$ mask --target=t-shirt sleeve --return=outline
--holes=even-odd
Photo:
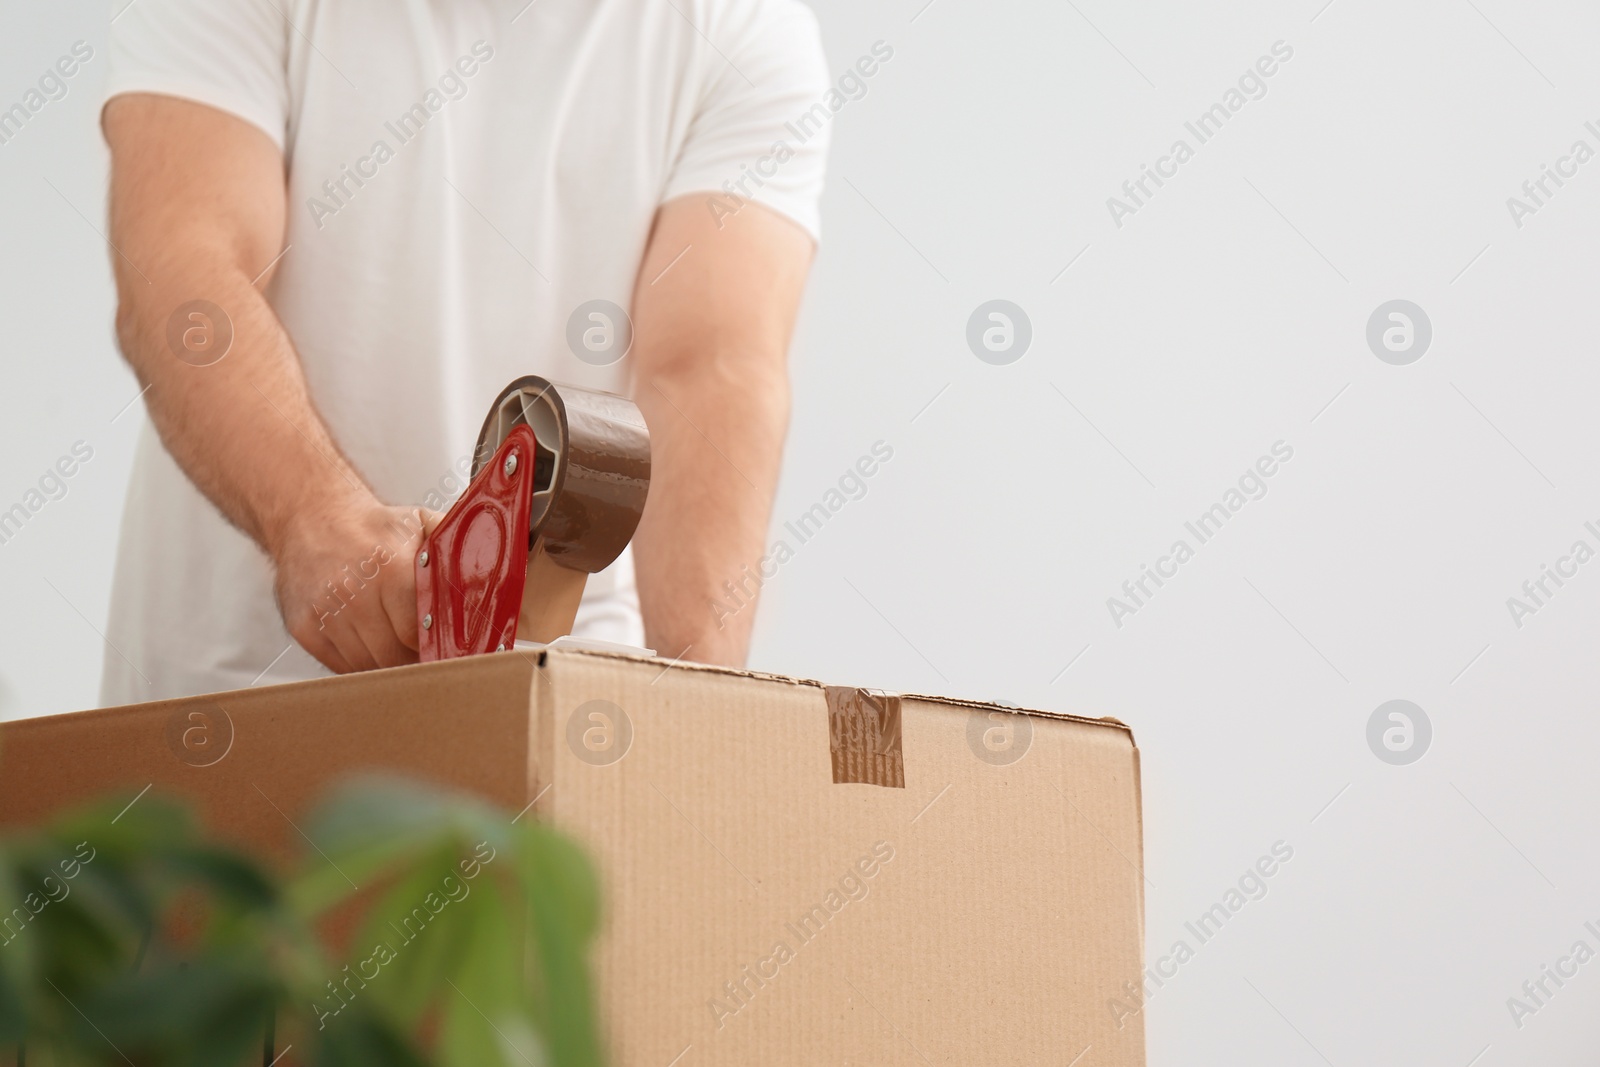
[[[663,201],[691,194],[706,194],[714,212],[733,212],[749,199],[786,215],[817,238],[821,229],[819,212],[832,114],[828,109],[829,76],[815,15],[797,0],[776,3],[760,2],[742,24],[719,36],[715,29],[708,35],[714,44],[706,59],[708,72],[695,115],[663,194]]]
[[[178,97],[201,103],[248,121],[268,134],[281,151],[285,147],[288,110],[287,51],[290,28],[284,15],[268,0],[116,0],[120,12],[111,24],[106,100],[125,93],[144,92]]]

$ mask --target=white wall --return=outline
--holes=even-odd
[[[46,473],[81,440],[94,456],[66,481],[66,495],[48,502],[0,549],[0,666],[0,717],[15,717],[92,707],[96,700],[118,522],[137,432],[145,416],[140,403],[127,406],[140,390],[115,349],[112,321],[115,306],[105,233],[106,153],[96,125],[105,70],[109,4],[44,5],[5,0],[0,11],[0,110],[12,107],[81,40],[94,54],[66,83],[66,96],[46,104],[0,151],[0,332],[4,364],[4,418],[0,425],[0,512],[22,501]]]
[[[1197,951],[1149,1002],[1152,1063],[1578,1064],[1600,1037],[1600,964],[1586,965],[1518,1028],[1506,1000],[1580,939],[1600,951],[1599,863],[1587,845],[1600,799],[1594,775],[1600,563],[1586,565],[1518,628],[1506,600],[1580,538],[1600,550],[1600,478],[1595,477],[1593,235],[1600,222],[1600,161],[1586,166],[1518,229],[1505,201],[1580,138],[1600,150],[1600,79],[1590,55],[1600,18],[1588,5],[1353,0],[1144,5],[899,0],[890,6],[818,1],[832,63],[840,72],[882,39],[895,54],[838,115],[824,241],[794,353],[797,405],[774,539],[880,439],[895,455],[767,584],[755,665],[859,685],[978,696],[1129,721],[1143,748],[1150,962],[1181,938]],[[0,660],[7,716],[65,710],[93,703],[116,522],[140,405],[110,421],[137,390],[111,349],[109,273],[100,236],[105,159],[93,124],[105,14],[9,3],[0,45],[0,100],[8,103],[79,37],[98,50],[86,71],[0,154],[0,308],[8,349],[0,504],[9,504],[79,438],[96,457],[0,554]],[[1105,202],[1170,144],[1280,39],[1294,57],[1134,215],[1114,224]],[[1032,320],[1032,348],[1008,367],[981,363],[966,345],[968,315],[994,297],[1016,302]],[[1414,700],[1432,721],[1432,745],[1417,763],[1390,766],[1368,748],[1367,720],[1389,699]],[[1380,362],[1364,336],[1374,309],[1401,297],[1426,309],[1434,340],[1413,365]],[[1208,544],[1183,529],[1280,440],[1294,454]],[[1280,840],[1294,857],[1204,946],[1186,928]],[[1198,551],[1143,607],[1116,626],[1105,601],[1183,537]]]

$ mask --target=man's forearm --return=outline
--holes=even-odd
[[[781,358],[775,360],[707,359],[671,372],[641,376],[634,395],[651,428],[653,465],[650,501],[635,541],[640,595],[648,643],[662,655],[737,666],[745,662],[760,581],[759,573],[787,424],[789,396]]]
[[[123,353],[146,388],[146,405],[168,451],[207,497],[235,524],[269,551],[286,535],[288,524],[319,506],[371,495],[335,445],[314,408],[291,341],[256,284],[279,251],[283,211],[264,194],[283,199],[280,162],[249,158],[273,151],[256,131],[223,129],[225,135],[244,139],[237,163],[216,163],[247,172],[217,176],[213,184],[276,181],[279,188],[259,190],[253,204],[267,203],[242,220],[236,211],[208,211],[169,194],[174,160],[158,157],[153,146],[170,140],[146,132],[162,116],[137,114],[144,101],[129,97],[114,102],[106,123],[115,165],[111,218],[119,296],[117,327]],[[222,359],[210,364],[218,340],[231,332],[231,344]],[[221,311],[186,307],[199,299]],[[210,116],[184,113],[179,118],[210,122]]]
[[[342,596],[332,582],[346,567],[377,556],[402,558],[426,520],[417,508],[384,507],[341,453],[316,409],[293,343],[261,291],[282,249],[285,192],[282,159],[268,137],[245,122],[201,105],[159,96],[132,94],[113,99],[103,120],[113,159],[111,218],[119,301],[117,325],[122,351],[146,387],[146,403],[167,450],[203,494],[272,558],[275,596],[288,632],[325,666],[340,672],[416,661],[415,582],[410,566],[389,567]]]
[[[144,396],[154,424],[176,462],[224,515],[270,553],[287,535],[291,523],[326,505],[372,499],[364,484],[335,446],[312,406],[299,364],[272,310],[238,268],[192,256],[181,265],[155,263],[149,286],[136,277],[124,283],[117,328],[123,352],[148,390]],[[207,327],[196,320],[185,328],[232,330],[232,347],[225,358],[212,366],[189,366],[168,350],[168,321],[188,293],[203,292],[229,319]]]
[[[636,543],[637,577],[647,641],[662,655],[735,666],[745,663],[761,580],[760,566],[788,423],[787,351],[814,248],[810,236],[787,218],[756,205],[727,220],[708,213],[698,197],[685,197],[660,209],[635,290],[634,396],[652,432],[652,486]]]

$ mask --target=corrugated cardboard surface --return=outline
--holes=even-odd
[[[526,806],[584,841],[601,869],[608,918],[597,961],[613,1062],[626,1067],[937,1063],[1143,1065],[1143,1031],[1137,1019],[1118,1030],[1106,1001],[1143,970],[1141,853],[1137,751],[1126,728],[1108,721],[1029,715],[1031,745],[1009,765],[980,758],[969,738],[997,709],[935,698],[903,697],[899,719],[905,787],[835,782],[827,696],[817,683],[616,656],[553,650],[490,656],[232,694],[7,724],[0,731],[0,823],[26,822],[104,790],[155,787],[196,797],[218,831],[278,856],[306,846],[293,826],[328,781],[347,770],[397,769],[478,793],[514,811]],[[216,706],[226,711],[234,733],[228,754],[207,767],[169,741],[173,720]]]
[[[196,800],[206,824],[223,836],[280,858],[308,847],[294,825],[337,775],[390,769],[465,789],[515,810],[527,803],[529,731],[528,690],[536,658],[509,655],[471,659],[0,724],[0,825],[26,824],[79,801],[114,791],[134,793],[147,787]],[[214,757],[175,749],[171,737],[189,722],[191,713],[203,714],[211,744],[230,744],[225,755],[206,766],[196,764]]]
[[[596,767],[557,743],[543,810],[592,845],[610,898],[610,924],[601,955],[613,1049],[628,1064],[784,1064],[1056,1064],[1111,1065],[1143,1064],[1143,1031],[1132,1022],[1117,1031],[1106,1000],[1142,971],[1142,895],[1136,751],[1128,730],[1100,722],[1031,717],[1032,745],[1020,761],[1001,767],[979,760],[967,743],[969,719],[993,709],[914,697],[902,702],[905,789],[833,783],[826,700],[822,688],[701,669],[627,667],[588,656],[559,664],[539,693],[561,731],[572,712],[595,697],[613,701],[632,719],[632,748],[616,763]],[[816,928],[795,923],[839,886],[881,841],[894,852],[846,903]],[[724,985],[744,984],[737,1000]]]

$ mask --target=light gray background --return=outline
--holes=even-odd
[[[881,38],[896,54],[837,118],[823,242],[794,351],[796,411],[775,525],[806,510],[879,438],[895,456],[766,587],[754,665],[856,685],[984,697],[1129,721],[1143,750],[1149,946],[1152,962],[1279,839],[1295,856],[1149,1003],[1151,1063],[1444,1064],[1589,1063],[1600,1035],[1600,962],[1590,962],[1518,1030],[1505,1001],[1600,922],[1593,638],[1600,624],[1600,561],[1589,564],[1518,630],[1505,601],[1599,520],[1594,289],[1600,160],[1591,162],[1518,230],[1505,200],[1600,121],[1599,14],[1590,5],[1479,0],[1166,4],[818,1],[832,67],[840,72]],[[95,124],[108,15],[99,4],[7,4],[0,42],[0,104],[8,106],[77,38],[98,55],[0,156],[0,314],[7,346],[0,507],[9,506],[80,437],[96,457],[0,554],[0,666],[5,717],[67,711],[94,703],[118,515],[142,405],[111,344],[112,294],[102,229],[106,158]],[[1104,203],[1281,38],[1295,57],[1120,231]],[[1281,438],[1295,458],[1120,630],[1104,603]],[[1416,301],[1433,320],[1433,347],[1410,367],[1380,363],[1364,342],[1368,314],[1396,297]],[[1033,348],[1010,367],[980,363],[964,343],[970,311],[1000,297],[1031,315]],[[1368,715],[1397,697],[1414,701],[1432,718],[1432,749],[1409,767],[1384,764],[1366,746]]]

